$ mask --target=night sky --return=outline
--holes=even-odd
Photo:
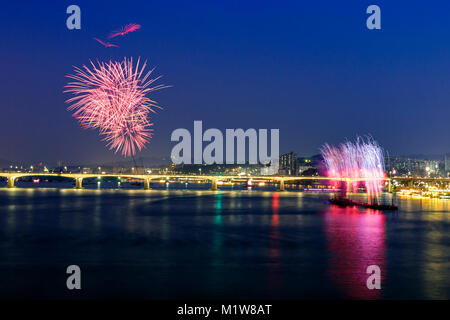
[[[66,100],[69,96],[61,92],[73,67],[88,63],[90,59],[106,60],[140,56],[156,68],[156,73],[164,76],[160,82],[174,86],[152,96],[165,108],[153,117],[155,131],[153,141],[136,157],[157,158],[168,157],[171,149],[170,134],[175,128],[186,128],[193,131],[193,120],[203,120],[204,128],[273,128],[280,128],[280,152],[294,151],[301,155],[315,155],[322,143],[337,143],[357,135],[371,134],[391,154],[442,154],[450,152],[450,2],[446,1],[266,1],[147,1],[3,1],[0,12],[0,94],[1,100],[0,159],[73,163],[96,163],[123,159],[106,148],[95,130],[83,130],[67,110]],[[112,31],[128,23],[140,23],[141,29],[115,41],[121,48],[104,48],[91,38],[105,38]],[[372,3],[381,6],[382,30],[367,30],[365,9]],[[67,30],[66,25],[66,9],[71,3],[81,6],[81,30]]]

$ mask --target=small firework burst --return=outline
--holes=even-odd
[[[119,36],[123,36],[131,32],[133,32],[141,28],[141,25],[133,23],[129,24],[128,24],[118,30],[111,32],[109,36],[107,37],[110,39]]]
[[[75,95],[66,101],[69,105],[68,110],[73,111],[73,115],[84,129],[90,128],[99,130],[100,135],[104,136],[103,140],[107,142],[107,146],[116,153],[120,151],[125,157],[134,155],[137,150],[141,150],[152,137],[152,125],[149,121],[150,113],[155,112],[155,108],[160,108],[156,102],[147,97],[148,93],[167,87],[163,85],[151,85],[161,77],[149,78],[154,69],[145,72],[146,62],[141,65],[139,59],[133,65],[133,59],[124,58],[122,62],[116,61],[90,63],[91,66],[75,67],[74,74],[66,76],[73,80],[66,85],[64,92]]]

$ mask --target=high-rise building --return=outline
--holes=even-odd
[[[289,152],[291,153],[284,154],[280,156],[279,169],[279,173],[283,175],[297,175],[298,173],[298,159],[297,155],[293,152]]]

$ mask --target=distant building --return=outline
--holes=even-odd
[[[309,172],[312,170],[316,170],[317,169],[314,165],[311,159],[312,158],[300,158],[299,156],[298,161],[298,175],[302,175],[305,172]]]
[[[220,175],[259,175],[261,171],[261,165],[257,164],[250,164],[213,164],[209,165],[203,164],[184,164],[176,165],[172,167],[172,165],[166,168],[164,173],[171,172],[181,174],[197,174]],[[153,171],[156,169],[152,169],[152,173]]]
[[[89,174],[92,173],[92,169],[88,167],[83,167],[81,171],[81,172],[85,174]]]
[[[297,155],[293,152],[289,152],[291,153],[284,154],[280,156],[279,167],[279,174],[284,175],[298,175],[298,159]]]
[[[445,155],[444,164],[444,169],[446,173],[449,173],[450,171],[450,153]]]
[[[439,161],[435,160],[420,159],[416,159],[403,157],[390,157],[386,159],[386,169],[391,175],[396,176],[434,176],[440,174],[439,165]]]

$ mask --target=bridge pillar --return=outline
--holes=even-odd
[[[15,182],[16,177],[10,176],[12,177],[8,177],[7,186],[7,188],[15,188],[14,182]]]
[[[411,188],[413,187],[413,180],[412,179],[408,181],[408,187]]]
[[[212,184],[211,189],[213,191],[217,191],[218,189],[217,183],[217,179],[213,179],[211,180]]]
[[[150,190],[150,180],[149,178],[145,178],[144,181],[144,190]]]
[[[388,179],[388,193],[391,193],[392,191],[392,184],[391,179]]]
[[[284,180],[280,180],[279,191],[285,191],[285,185]]]
[[[76,183],[75,188],[77,189],[81,189],[83,188],[82,185],[83,178],[81,177],[76,177],[75,180]]]

